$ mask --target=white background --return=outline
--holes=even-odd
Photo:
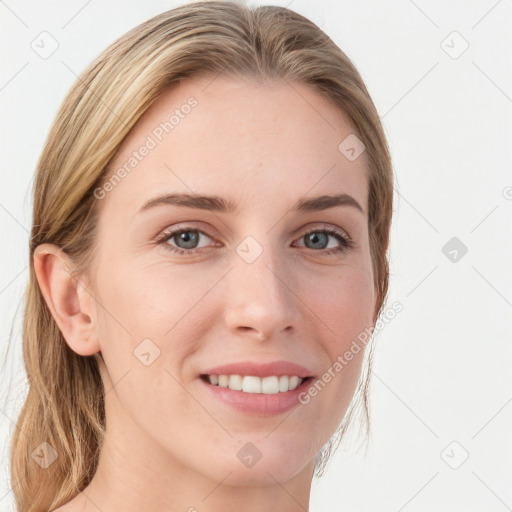
[[[512,509],[512,381],[511,362],[512,258],[511,227],[512,223],[511,126],[512,99],[511,0],[452,1],[396,0],[385,2],[362,0],[267,2],[290,7],[314,21],[346,52],[361,73],[382,118],[391,149],[396,174],[395,213],[392,229],[390,303],[398,299],[405,309],[379,334],[371,391],[372,433],[367,452],[344,446],[335,454],[323,479],[313,481],[310,509],[315,512],[364,511],[503,511]],[[0,0],[0,49],[1,159],[0,217],[2,237],[0,291],[2,363],[13,321],[12,343],[1,382],[2,399],[11,383],[11,395],[0,404],[0,511],[14,511],[8,476],[8,441],[25,392],[25,379],[21,356],[21,308],[17,312],[28,275],[28,239],[31,222],[31,188],[36,162],[51,124],[68,89],[90,61],[118,36],[150,17],[184,2],[168,1],[138,2],[75,0],[47,2]],[[44,60],[30,48],[33,40],[45,30],[59,42],[57,51]],[[454,235],[469,249],[453,263],[441,250]],[[462,36],[470,45],[458,58],[453,58],[463,47]],[[460,462],[466,451],[469,457],[458,469],[451,468]]]

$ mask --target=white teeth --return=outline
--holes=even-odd
[[[255,376],[243,376],[243,386],[242,391],[249,393],[262,393],[262,383],[260,378]]]
[[[242,390],[243,388],[243,381],[241,376],[239,375],[231,375],[229,378],[229,383],[228,387],[233,390]]]
[[[278,388],[279,386],[279,391],[282,392],[288,391],[289,381],[289,377],[287,376],[280,376],[279,379],[279,383]]]
[[[294,389],[298,386],[300,378],[296,376],[292,376],[290,377],[289,388]]]
[[[248,393],[271,394],[276,394],[282,392],[290,391],[294,389],[304,381],[297,376],[270,376],[262,378],[255,376],[227,375],[209,375],[208,379],[211,384],[237,391],[242,391]]]
[[[275,394],[279,392],[279,386],[278,388],[279,380],[277,376],[270,376],[262,379],[261,378],[262,386],[262,392],[265,394]]]

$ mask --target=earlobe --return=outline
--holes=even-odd
[[[96,332],[95,320],[96,316],[94,301],[84,289],[78,277],[72,275],[73,264],[68,255],[60,248],[53,244],[41,244],[35,249],[33,259],[35,271],[40,288],[49,309],[67,343],[72,350],[81,355],[87,356],[97,353],[100,349]]]

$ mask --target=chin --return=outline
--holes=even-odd
[[[217,459],[219,463],[218,465],[210,465],[207,472],[214,472],[210,476],[218,480],[225,478],[227,474],[231,473],[224,483],[235,486],[259,486],[276,485],[276,481],[281,482],[287,482],[310,466],[313,471],[316,452],[309,456],[306,451],[298,449],[296,444],[292,449],[288,443],[272,443],[258,442],[258,447],[250,442],[239,441],[240,444],[231,456],[230,449]]]

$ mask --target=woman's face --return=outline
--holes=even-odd
[[[285,482],[302,471],[312,472],[315,456],[337,428],[352,398],[359,375],[364,351],[359,349],[348,363],[344,355],[359,334],[372,325],[376,299],[369,246],[366,155],[354,143],[354,132],[345,116],[307,84],[279,82],[264,86],[249,80],[207,77],[186,80],[159,98],[138,122],[113,160],[107,185],[95,191],[99,209],[98,253],[91,273],[95,330],[106,367],[100,365],[107,392],[107,436],[139,456],[151,454],[153,463],[190,470],[219,481],[230,474],[228,484]],[[296,391],[276,391],[287,379],[242,379],[246,376],[300,375],[300,371],[274,362],[299,364],[309,379],[301,384],[302,404]],[[231,379],[231,387],[245,386],[246,392],[208,384],[204,374],[242,375]],[[336,207],[322,200],[298,210],[296,205],[318,196],[346,195]],[[306,392],[328,369],[332,378],[325,379],[314,397]],[[240,363],[240,368],[214,370],[222,365]],[[260,382],[269,393],[258,393]],[[343,358],[342,370],[333,364]],[[177,201],[177,193],[188,196]],[[199,199],[215,195],[215,200]]]

